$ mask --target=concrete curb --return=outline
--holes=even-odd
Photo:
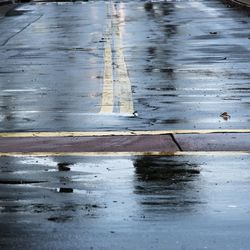
[[[14,4],[14,2],[7,0],[0,0],[0,8],[2,6]]]
[[[231,5],[231,6],[236,7],[247,10],[250,10],[250,0],[223,0],[223,2],[224,2]]]
[[[9,154],[23,153],[28,154],[64,154],[87,153],[92,153],[97,155],[101,153],[120,153],[129,152],[132,154],[138,154],[150,152],[156,152],[171,155],[188,152],[203,152],[207,153],[212,152],[246,152],[250,153],[250,133],[209,133],[207,134],[176,134],[154,135],[127,135],[105,136],[78,136],[74,137],[70,136],[34,137],[0,137],[0,157]]]
[[[15,1],[4,0],[0,0],[0,18],[3,18],[6,14],[8,12],[17,6],[17,3],[16,5]]]

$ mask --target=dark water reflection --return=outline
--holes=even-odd
[[[176,23],[172,23],[170,15],[174,12],[174,3],[146,3],[144,7],[148,14],[148,18],[152,20],[158,25],[158,29],[162,32],[155,34],[156,38],[154,42],[155,46],[151,46],[147,47],[147,64],[144,70],[146,73],[153,74],[160,74],[163,78],[171,80],[175,79],[175,67],[172,62],[172,58],[174,57],[175,53],[173,49],[168,49],[165,45],[169,43],[169,42],[174,36],[178,32]]]
[[[169,2],[165,3],[151,3],[151,7],[149,10],[146,6],[148,5],[146,3],[145,5],[145,9],[148,13],[148,17],[151,19],[154,19],[155,23],[156,21],[162,29],[164,36],[169,37],[177,33],[177,26],[175,21],[175,23],[171,22],[171,15],[174,14],[175,9],[175,5],[172,3]]]
[[[199,193],[200,170],[199,166],[196,165],[187,161],[177,160],[177,161],[172,158],[162,157],[164,158],[154,157],[138,157],[134,162],[136,176],[135,187],[135,193],[141,196],[141,204],[145,210],[154,210],[166,212],[166,210],[170,212],[188,212],[195,209],[202,204]]]

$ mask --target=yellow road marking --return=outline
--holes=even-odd
[[[145,156],[198,156],[229,156],[246,156],[250,155],[250,151],[199,151],[167,152],[160,152],[155,151],[151,152],[24,152],[10,152],[4,153],[6,152],[0,152],[0,157],[41,157],[64,156],[68,156],[91,157],[106,157],[104,156],[113,157],[122,157]]]
[[[178,134],[203,134],[226,133],[250,133],[250,129],[229,129],[221,130],[212,129],[208,130],[167,130],[145,131],[92,131],[86,132],[88,131],[78,132],[69,132],[65,131],[59,132],[4,132],[0,133],[0,138],[7,138],[30,137],[89,137],[112,136],[132,136],[155,135]]]
[[[105,37],[104,36],[105,41],[104,54],[104,69],[103,86],[102,101],[100,113],[112,113],[113,111],[114,96],[113,91],[113,81],[112,60],[112,50],[111,46],[112,30],[111,20],[109,20],[109,21]]]
[[[113,18],[113,23],[115,31],[115,56],[117,67],[117,80],[116,84],[118,85],[119,91],[119,101],[120,113],[131,115],[134,113],[133,99],[132,95],[132,91],[131,82],[129,78],[128,73],[127,67],[125,61],[122,44],[122,39],[121,24],[121,20],[119,20],[119,15],[118,15],[113,3],[112,4],[113,14],[114,20]]]
[[[100,113],[109,113],[107,114],[113,113],[114,107],[114,99],[116,96],[119,100],[119,113],[127,115],[132,115],[134,111],[132,94],[131,83],[128,74],[127,68],[123,54],[122,43],[121,41],[122,39],[121,33],[119,25],[120,25],[114,5],[112,1],[110,1],[109,6],[107,13],[107,17],[111,17],[107,26],[107,30],[104,39],[105,40],[104,47],[104,67],[103,88],[102,101]],[[119,89],[118,93],[114,93],[113,67],[112,59],[113,55],[112,52],[112,48],[113,30],[115,30],[114,45],[114,50],[116,67],[114,71],[115,71],[117,79],[116,85]]]
[[[101,109],[100,113],[112,113],[113,111],[113,86],[112,67],[112,55],[111,48],[112,47],[108,46],[105,48],[104,55],[105,59],[104,78],[103,86],[102,103]]]

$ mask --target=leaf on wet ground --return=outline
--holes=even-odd
[[[231,117],[228,112],[224,112],[220,114],[220,118],[221,117],[225,120],[229,120]]]

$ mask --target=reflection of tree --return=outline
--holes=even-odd
[[[175,76],[174,66],[171,61],[174,56],[173,45],[170,50],[167,45],[171,39],[177,32],[177,25],[166,18],[174,12],[174,3],[148,3],[144,6],[148,14],[149,19],[153,20],[157,26],[157,30],[161,32],[152,31],[155,37],[155,46],[149,46],[147,49],[148,59],[147,61],[152,63],[146,66],[145,71],[150,73],[155,71],[163,74],[165,79],[174,80]]]
[[[145,209],[154,210],[164,210],[176,212],[177,211],[188,211],[198,204],[200,204],[200,200],[198,195],[199,189],[196,183],[199,179],[199,175],[200,171],[198,166],[185,160],[179,159],[177,160],[170,157],[138,157],[134,162],[136,175],[135,186],[135,191],[137,194],[142,196],[142,203],[145,207]]]
[[[163,1],[161,2],[148,2],[144,4],[144,6],[145,10],[152,14],[160,14],[164,16],[165,15],[169,15],[174,11],[175,5],[169,1],[167,2],[163,2]],[[155,11],[158,10],[159,10],[159,12]]]
[[[164,124],[165,125],[172,129],[177,124],[183,124],[187,123],[188,117],[185,116],[189,112],[190,106],[183,103],[183,99],[180,95],[184,84],[186,84],[182,77],[180,78],[179,70],[185,62],[179,60],[182,47],[180,43],[184,42],[179,38],[182,37],[181,23],[179,19],[178,20],[179,11],[174,2],[154,2],[144,7],[147,21],[150,25],[147,25],[148,29],[148,38],[145,49],[146,61],[144,64],[144,74],[148,80],[148,86],[145,87],[148,92],[144,95],[156,97],[158,98],[151,98],[153,101],[148,98],[147,102],[152,106],[156,107],[157,112],[151,113],[149,122],[151,126]]]
[[[175,9],[174,5],[175,4],[167,2],[169,3],[154,3],[155,8],[154,6],[153,8],[153,2],[151,8],[147,8],[145,4],[145,9],[148,13],[148,18],[152,20],[157,24],[160,31],[162,31],[165,38],[170,38],[177,33],[178,29],[177,28],[177,24],[172,22],[173,21],[171,18],[171,14],[173,14]],[[157,38],[161,38],[162,33],[160,32],[159,33],[159,37]],[[152,31],[155,32],[155,30]]]
[[[11,107],[15,106],[15,99],[13,96],[7,95],[3,95],[2,97],[2,101],[0,101],[0,124],[2,129],[4,130],[8,130],[12,129],[15,125],[15,116],[13,110],[12,111]],[[4,105],[1,105],[2,104]]]

